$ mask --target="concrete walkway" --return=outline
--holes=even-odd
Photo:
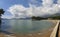
[[[59,22],[58,20],[57,24],[53,30],[50,36],[51,37],[56,37],[56,33],[59,25],[60,20]]]

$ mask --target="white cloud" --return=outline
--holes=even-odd
[[[57,2],[60,6],[60,0],[59,0]]]
[[[12,16],[4,16],[3,14],[2,18],[8,19],[12,19],[14,17]]]
[[[43,2],[43,4],[42,2],[43,6],[47,6],[48,7],[52,5],[53,4],[53,0],[42,0]]]
[[[35,12],[31,12],[36,16],[40,16],[47,15],[52,15],[56,13],[60,12],[60,5],[59,4],[55,4],[54,5],[53,0],[42,0],[43,2],[42,1],[42,6],[36,7],[37,6],[32,6],[35,7],[33,11]],[[32,7],[32,9],[33,9],[33,8]],[[59,0],[59,1],[60,1],[60,0]]]
[[[22,5],[14,5],[10,7],[9,7],[8,11],[12,13],[14,17],[20,18],[25,17],[38,16],[51,15],[52,15],[59,12],[60,10],[60,5],[58,4],[53,4],[53,1],[51,0],[42,0],[43,2],[42,1],[42,6],[38,6],[38,8],[36,5],[32,5],[30,2],[29,5],[30,7],[27,8]],[[35,0],[31,1],[34,3],[37,1]]]
[[[12,14],[15,14],[16,12],[20,13],[22,11],[26,10],[26,8],[21,5],[14,5],[10,7],[8,11],[10,11]],[[14,13],[15,12],[15,13]]]
[[[11,6],[8,10],[10,13],[11,11],[11,15],[12,13],[14,17],[21,18],[27,17],[31,17],[31,13],[32,15],[31,11],[32,11],[30,8],[26,8],[22,5],[15,5]]]

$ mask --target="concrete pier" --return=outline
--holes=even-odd
[[[60,22],[59,20],[56,25],[51,34],[50,37],[56,37],[56,35],[59,36],[57,34],[57,30],[59,26],[59,22]]]

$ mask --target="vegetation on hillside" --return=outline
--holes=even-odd
[[[60,16],[53,16],[52,18],[52,16],[44,18],[42,17],[37,16],[39,17],[32,16],[32,18],[31,16],[32,20],[42,20],[51,19],[56,20],[60,20]]]
[[[46,18],[41,17],[37,16],[39,17],[32,16],[32,18],[31,16],[32,20],[37,20],[48,19]]]
[[[60,16],[54,16],[52,17],[48,17],[48,18],[60,20]]]

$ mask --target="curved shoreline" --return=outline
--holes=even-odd
[[[42,33],[39,32],[30,34],[23,34],[25,35],[19,34],[11,34],[11,36],[22,37],[49,37],[52,31],[58,20],[47,20],[45,21],[49,21],[53,23],[54,23],[54,25],[51,29],[47,30]],[[4,35],[3,33],[2,37]],[[5,35],[6,35],[6,34],[5,33]]]

